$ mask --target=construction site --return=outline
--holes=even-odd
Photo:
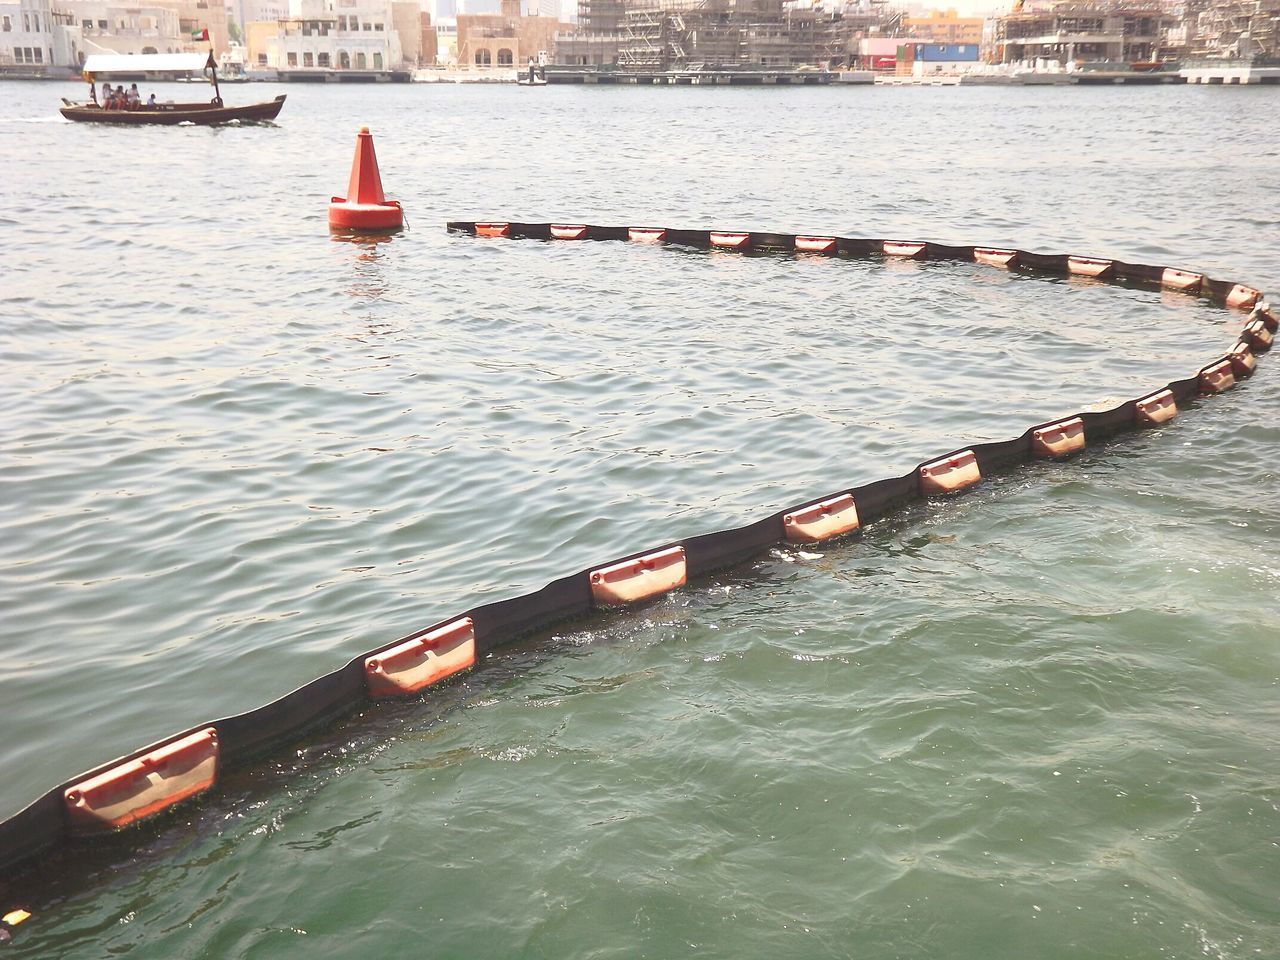
[[[745,82],[748,71],[762,75],[762,82],[818,82],[805,73],[846,70],[901,74],[920,43],[941,39],[925,31],[934,22],[963,26],[982,38],[956,54],[939,55],[939,59],[1005,65],[1011,70],[1090,71],[1095,82],[1099,71],[1177,71],[1180,63],[1248,64],[1255,74],[1239,82],[1275,82],[1274,70],[1280,69],[1280,0],[1067,0],[1057,3],[1016,0],[1008,14],[967,25],[951,11],[925,19],[906,16],[895,0],[858,0],[844,5],[803,0],[580,0],[577,29],[556,36],[553,60],[557,67],[659,78],[725,74],[724,82]]]
[[[1185,55],[1190,58],[1237,59],[1280,64],[1280,0],[1187,0],[1183,22],[1186,28]]]
[[[742,68],[790,71],[836,67],[848,61],[853,41],[871,31],[894,33],[900,25],[901,13],[890,8],[886,2],[868,3],[834,12],[794,0],[580,0],[578,30],[572,35],[557,37],[555,63],[566,65],[616,65],[620,70],[652,72],[715,70]]]

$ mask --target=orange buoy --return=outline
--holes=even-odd
[[[1177,415],[1178,411],[1175,398],[1171,390],[1166,389],[1135,401],[1135,418],[1140,425],[1158,425],[1173,419]]]
[[[144,755],[122,762],[95,776],[78,782],[64,791],[64,799],[73,829],[77,832],[118,828],[158,812],[211,787],[217,778],[219,744],[215,728],[210,727],[164,745]]]
[[[383,233],[396,231],[403,227],[403,212],[400,202],[386,199],[384,195],[371,133],[366,125],[358,133],[346,198],[332,196],[329,208],[329,223],[331,230],[343,232],[360,232]]]
[[[1097,278],[1102,276],[1112,269],[1114,261],[1101,259],[1076,256],[1068,256],[1068,271],[1070,275],[1091,278]]]
[[[1036,457],[1051,458],[1062,457],[1086,448],[1086,441],[1083,421],[1079,416],[1034,430],[1032,434],[1032,451]]]
[[[1162,273],[1161,284],[1166,289],[1195,294],[1201,291],[1204,281],[1204,275],[1196,273],[1169,268],[1165,268]]]
[[[474,624],[470,617],[464,617],[417,637],[403,642],[365,659],[366,686],[371,698],[408,695],[473,665],[476,661]]]
[[[922,495],[927,496],[946,494],[962,490],[977,483],[981,480],[980,468],[973,450],[966,450],[957,454],[921,465],[918,470],[919,482]]]
[[[980,247],[974,247],[973,252],[974,261],[983,264],[1001,267],[1011,267],[1015,265],[1018,255],[1016,250]]]
[[[632,602],[670,591],[686,583],[686,559],[683,547],[675,546],[630,560],[617,563],[592,571],[588,577],[594,602],[599,605],[618,605]]]

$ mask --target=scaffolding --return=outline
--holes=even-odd
[[[1280,0],[1211,0],[1188,9],[1188,21],[1194,13],[1194,37],[1188,40],[1194,56],[1212,58],[1243,59],[1254,61],[1271,61],[1280,58]]]

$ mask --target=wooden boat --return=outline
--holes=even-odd
[[[136,109],[103,109],[97,102],[77,103],[64,99],[60,112],[71,121],[131,125],[174,125],[185,123],[200,125],[215,125],[233,122],[260,122],[274,120],[283,106],[286,96],[280,94],[274,100],[241,106],[225,106],[219,96],[207,103],[163,103],[152,107],[142,106]]]
[[[282,108],[286,98],[283,94],[269,101],[241,106],[226,106],[220,95],[215,59],[211,48],[208,55],[192,54],[94,55],[87,58],[83,69],[85,78],[90,84],[91,101],[75,102],[63,98],[62,115],[71,121],[127,125],[177,125],[185,123],[208,126],[236,122],[262,122],[274,120]],[[162,103],[108,109],[97,101],[96,78],[103,75],[153,77],[180,73],[202,79],[205,71],[214,88],[214,97],[207,103]]]

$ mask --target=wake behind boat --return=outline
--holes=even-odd
[[[73,102],[63,98],[62,115],[71,121],[127,125],[176,125],[181,124],[214,125],[232,122],[258,122],[275,120],[287,96],[281,95],[269,101],[239,106],[226,106],[220,95],[214,58],[211,50],[209,54],[185,54],[94,55],[87,58],[83,69],[85,78],[90,83],[91,101]],[[208,70],[215,96],[207,103],[133,103],[126,106],[99,102],[95,89],[97,76],[105,74],[151,76],[177,73],[200,74]]]

